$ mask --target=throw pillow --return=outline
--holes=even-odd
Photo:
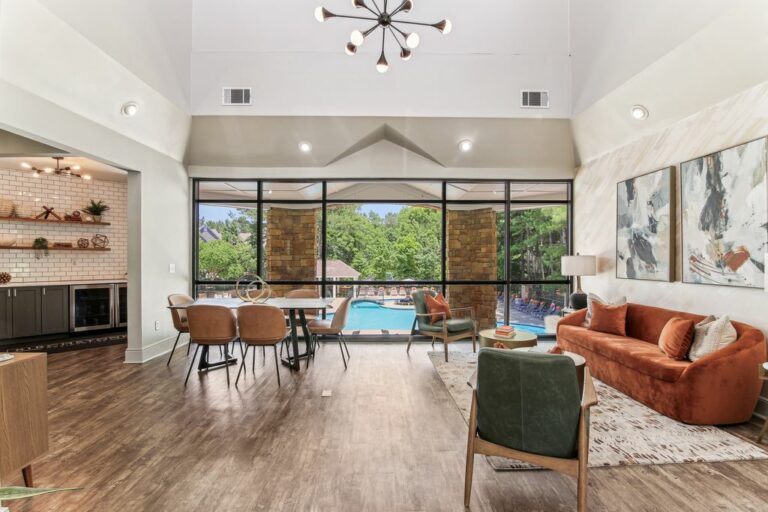
[[[723,348],[734,342],[738,337],[736,330],[730,320],[728,315],[717,318],[713,316],[709,316],[694,326],[694,337],[688,357],[691,361],[695,361],[707,355]]]
[[[424,295],[428,313],[430,314],[430,323],[433,324],[440,321],[449,319],[451,318],[450,307],[442,294],[438,294],[436,297],[432,297],[429,293]],[[445,316],[444,316],[440,313],[445,313]]]
[[[668,320],[660,335],[658,343],[660,350],[669,357],[676,360],[684,360],[691,346],[693,339],[693,329],[694,325],[693,321],[677,317],[673,317]]]
[[[589,326],[590,330],[622,336],[626,336],[626,328],[627,304],[617,305],[605,305],[600,302],[595,301],[592,305],[592,315]]]
[[[583,326],[589,328],[593,312],[593,303],[599,303],[605,305],[612,305],[617,306],[622,305],[627,303],[627,299],[626,296],[621,297],[611,302],[604,300],[597,295],[589,292],[587,303],[588,301],[587,312]]]

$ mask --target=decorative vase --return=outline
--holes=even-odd
[[[93,215],[93,221],[97,223],[101,222],[102,220],[102,215]]]

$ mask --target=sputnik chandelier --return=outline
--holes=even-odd
[[[89,174],[82,174],[78,171],[82,168],[78,165],[67,165],[61,166],[61,163],[64,157],[57,156],[52,158],[56,163],[56,167],[46,167],[41,169],[31,165],[26,162],[21,162],[21,168],[34,171],[34,176],[39,177],[43,174],[53,174],[61,176],[79,178],[90,181],[91,177]]]
[[[321,6],[316,8],[315,17],[320,23],[330,18],[345,18],[372,21],[376,24],[364,31],[354,30],[345,49],[346,53],[351,56],[356,54],[359,47],[365,42],[366,38],[374,33],[380,27],[382,31],[381,42],[381,54],[375,68],[381,73],[386,73],[389,66],[385,53],[385,45],[388,32],[401,49],[400,56],[404,61],[408,61],[412,56],[412,51],[420,44],[420,38],[417,33],[404,31],[409,27],[398,28],[398,24],[432,27],[444,34],[448,34],[452,29],[451,21],[447,19],[434,23],[427,23],[394,19],[398,15],[408,13],[413,9],[414,0],[403,0],[395,10],[389,11],[388,0],[383,0],[383,8],[379,7],[377,0],[368,0],[372,5],[367,5],[366,0],[351,0],[354,8],[367,10],[372,16],[343,15],[333,13]]]

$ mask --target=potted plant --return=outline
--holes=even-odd
[[[80,488],[40,488],[18,487],[0,487],[0,502],[5,501],[9,501],[27,498],[45,494],[75,490],[80,490]],[[8,509],[0,505],[0,512],[6,512]]]
[[[101,200],[95,202],[92,198],[89,205],[82,209],[83,212],[88,214],[92,216],[95,222],[101,222],[101,219],[104,212],[109,210],[111,208]]]
[[[32,242],[32,247],[35,251],[35,255],[37,259],[41,259],[42,255],[48,256],[49,252],[49,243],[47,239],[43,237],[38,237]]]

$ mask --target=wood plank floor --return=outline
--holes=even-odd
[[[415,345],[408,357],[402,344],[349,343],[353,358],[345,372],[337,346],[326,344],[310,370],[292,375],[282,366],[282,388],[277,388],[272,357],[257,357],[256,377],[249,373],[245,382],[228,390],[223,370],[199,377],[194,372],[187,390],[182,387],[186,364],[182,349],[169,370],[162,359],[143,365],[123,365],[123,347],[108,347],[52,355],[49,359],[51,453],[35,465],[36,484],[42,486],[83,486],[81,492],[46,496],[12,504],[16,511],[461,511],[467,426],[427,359],[428,344]],[[591,511],[765,511],[768,504],[768,461],[594,469],[591,473],[589,503]],[[476,462],[471,511],[575,511],[575,481],[548,471],[496,473],[479,457]],[[333,391],[332,398],[320,397],[325,388]],[[21,484],[20,478],[4,483]]]

